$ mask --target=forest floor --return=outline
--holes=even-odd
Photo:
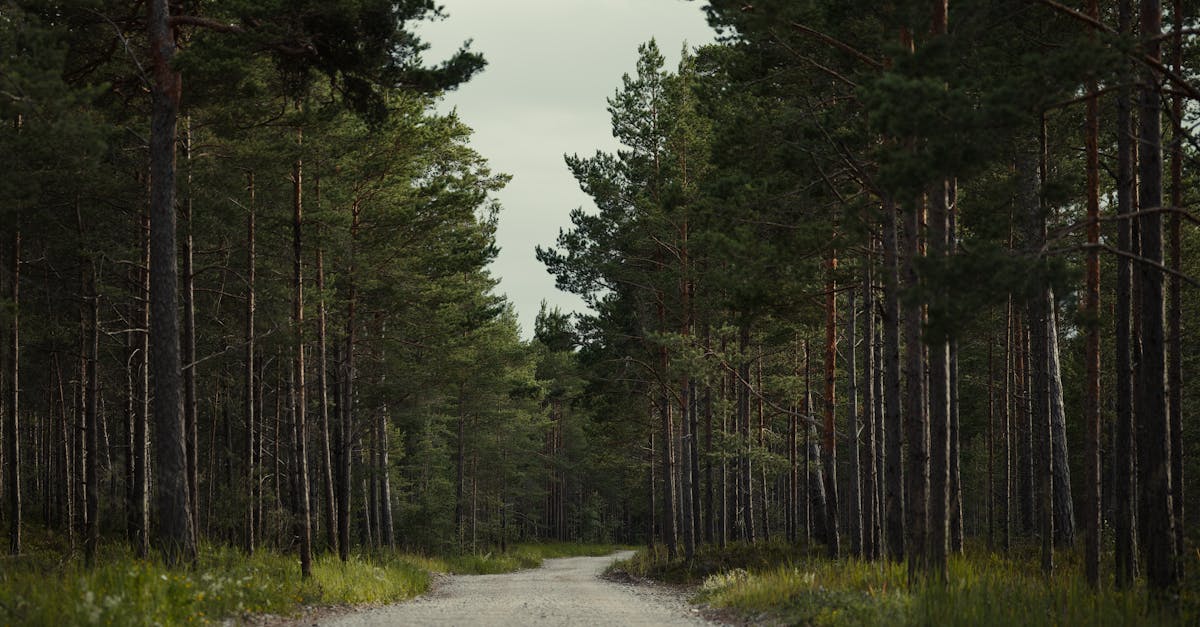
[[[615,560],[632,558],[633,551],[624,551],[605,557],[573,557],[545,560],[541,568],[503,574],[481,575],[450,575],[437,582],[432,592],[411,602],[347,613],[334,617],[324,616],[292,623],[329,625],[339,627],[365,627],[389,625],[430,626],[478,625],[511,626],[538,625],[707,625],[696,608],[690,607],[685,592],[663,586],[625,583],[601,576]]]

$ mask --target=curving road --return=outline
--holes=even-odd
[[[628,585],[601,579],[603,570],[615,560],[630,557],[631,551],[604,557],[580,557],[545,560],[542,568],[498,575],[450,576],[430,594],[410,602],[351,613],[318,621],[324,625],[343,627],[405,626],[440,626],[615,625],[707,625],[679,594],[653,587]]]

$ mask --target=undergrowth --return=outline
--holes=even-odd
[[[195,568],[168,570],[157,559],[139,560],[121,542],[102,545],[93,569],[82,564],[82,557],[51,537],[27,533],[26,550],[20,557],[0,556],[0,625],[183,625],[242,619],[261,613],[292,615],[305,606],[381,604],[406,600],[428,591],[433,573],[488,574],[538,567],[544,558],[610,554],[615,547],[596,545],[538,544],[513,546],[509,551],[444,557],[397,554],[356,555],[344,564],[334,554],[315,558],[311,579],[301,579],[297,557],[263,549],[249,556],[232,547],[203,546]]]
[[[1098,594],[1086,587],[1077,554],[1062,553],[1056,574],[1048,579],[1042,575],[1036,562],[1022,553],[1007,558],[978,548],[951,559],[948,582],[908,584],[905,564],[848,559],[832,561],[818,554],[781,543],[733,544],[726,549],[706,548],[698,551],[693,561],[668,560],[663,550],[643,550],[630,559],[613,565],[612,570],[666,582],[699,584],[694,601],[733,611],[751,620],[788,624],[811,625],[1100,625],[1200,625],[1200,578],[1196,578],[1200,557],[1192,554],[1180,598],[1166,611],[1161,603],[1151,603],[1143,586],[1124,591],[1108,589]]]

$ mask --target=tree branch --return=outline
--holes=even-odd
[[[872,58],[864,53],[849,45],[828,35],[804,25],[796,22],[791,22],[790,26],[795,29],[843,51],[866,63],[876,69],[884,69],[883,63]]]
[[[228,23],[213,19],[196,16],[178,15],[169,16],[168,23],[171,28],[177,28],[181,26],[194,26],[203,28],[217,32],[228,33],[244,33],[245,29],[241,25]]]

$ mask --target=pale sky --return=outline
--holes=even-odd
[[[441,0],[450,19],[421,25],[418,32],[433,47],[426,55],[426,62],[440,62],[465,39],[473,39],[472,49],[483,53],[489,64],[482,74],[446,97],[439,109],[446,112],[456,108],[461,119],[475,131],[471,145],[489,161],[494,171],[513,175],[512,181],[498,196],[503,206],[497,238],[501,251],[491,270],[500,278],[499,290],[507,294],[519,313],[523,337],[530,337],[541,300],[567,311],[583,310],[585,304],[574,295],[557,291],[552,278],[534,256],[535,245],[554,245],[559,229],[569,226],[569,212],[576,207],[594,208],[588,197],[582,193],[562,160],[564,154],[592,155],[596,150],[614,151],[618,146],[612,137],[606,99],[614,93],[623,74],[635,72],[638,45],[654,37],[665,55],[668,68],[674,69],[684,42],[693,47],[711,42],[715,36],[704,20],[703,2],[682,0]]]

